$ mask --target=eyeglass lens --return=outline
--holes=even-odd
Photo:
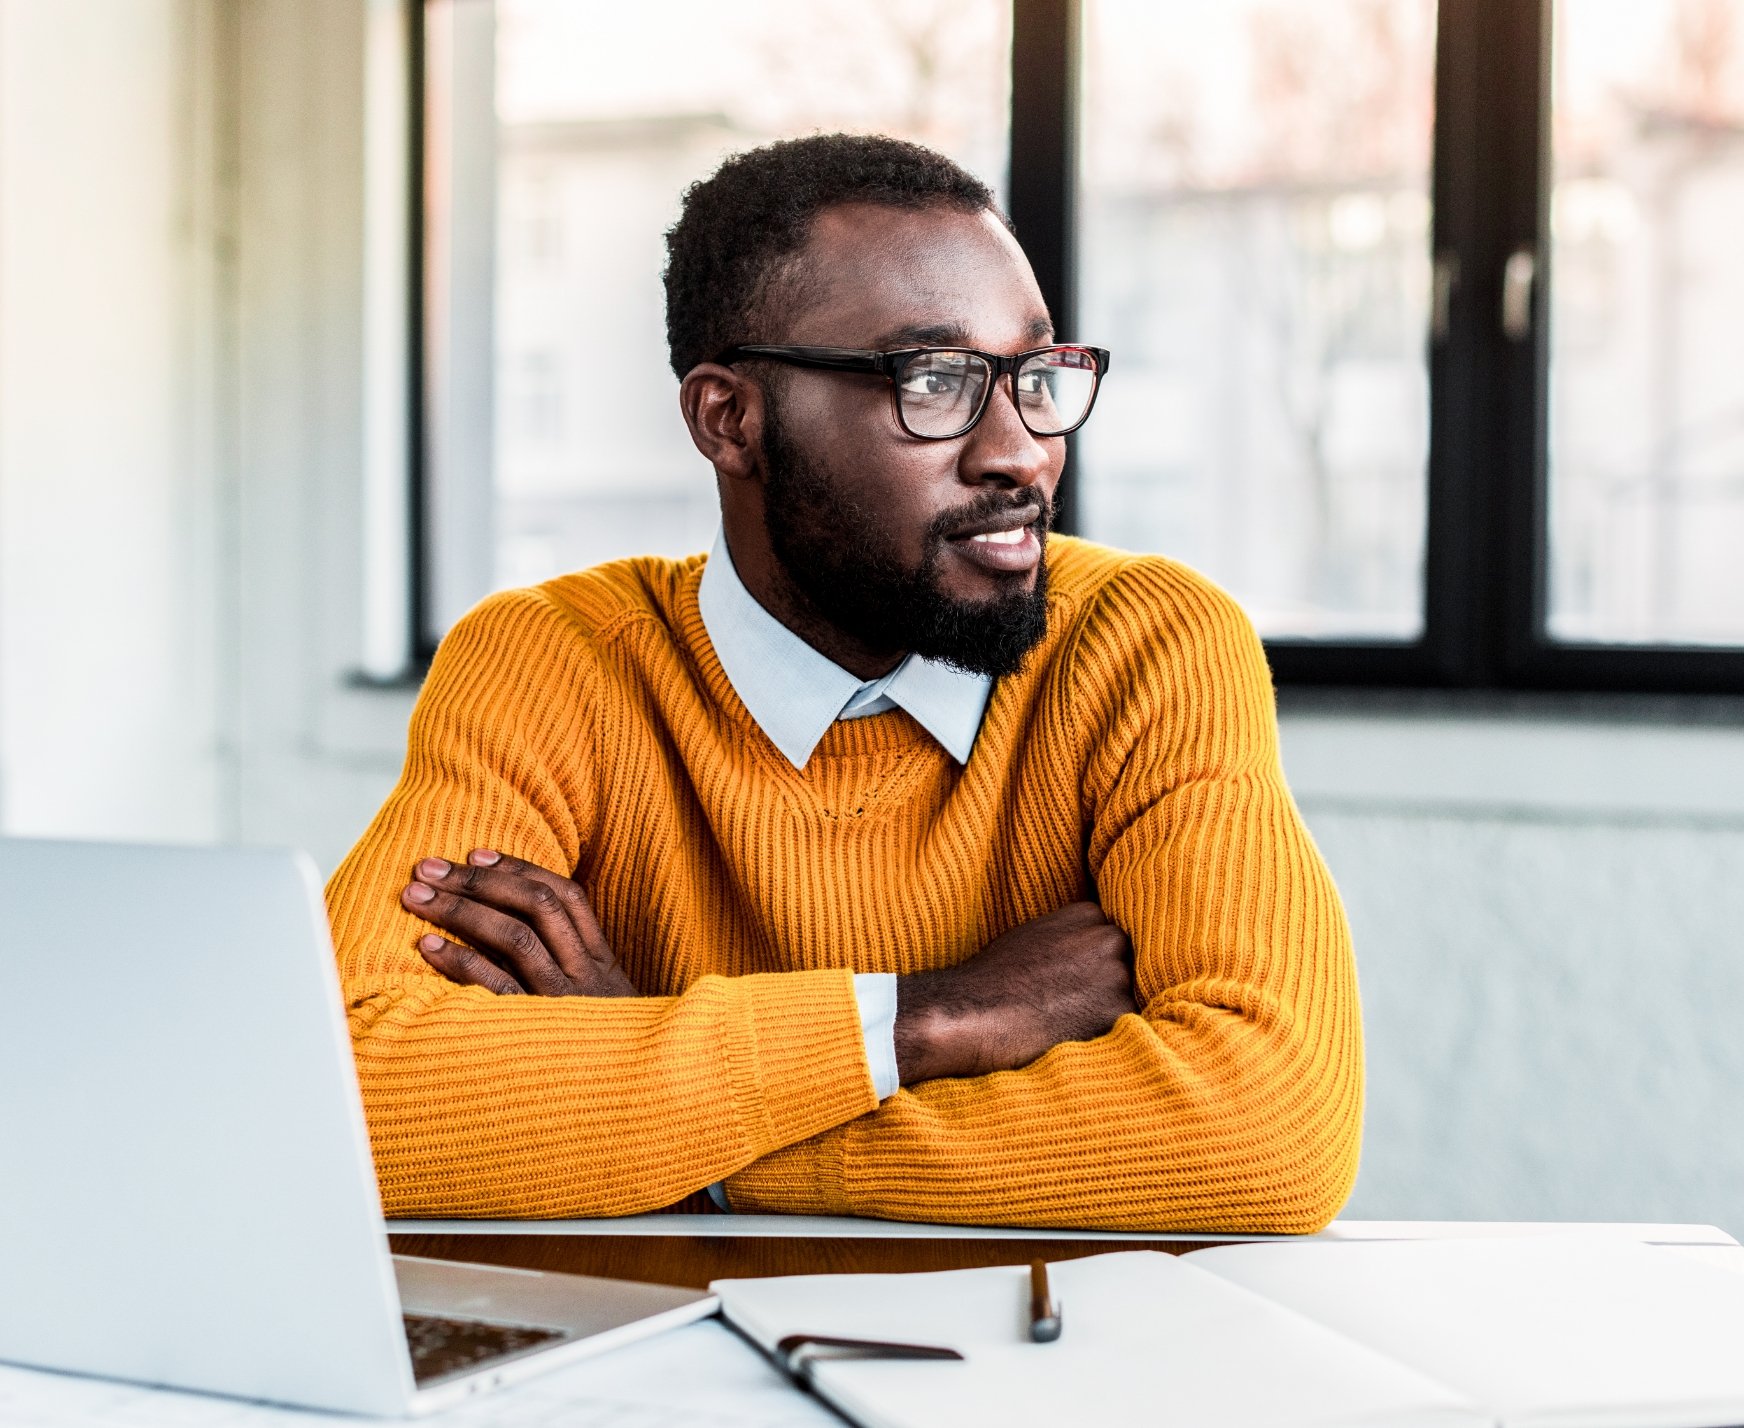
[[[904,423],[916,436],[947,437],[966,431],[980,411],[992,371],[986,360],[972,352],[945,349],[916,355],[902,370],[897,387]],[[1097,370],[1094,355],[1080,350],[1065,349],[1032,355],[1016,372],[1013,385],[1020,416],[1031,433],[1052,436],[1070,430],[1084,418],[1096,390]]]

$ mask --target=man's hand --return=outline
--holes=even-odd
[[[1105,1034],[1121,1015],[1136,1012],[1129,940],[1093,902],[1078,902],[1009,930],[964,963],[942,970],[899,977],[895,1041],[899,1078],[904,1085],[942,1077],[975,1076],[1027,1065],[1061,1042],[1089,1040]]]
[[[1135,1011],[1129,940],[1093,903],[1080,901],[1010,930],[957,967],[899,977],[895,1043],[901,1083],[975,1075],[1025,1066],[1060,1042],[1090,1040],[1107,1032],[1121,1015]],[[449,979],[502,994],[639,996],[613,954],[582,889],[570,878],[490,850],[475,850],[463,866],[432,858],[419,862],[401,900],[406,909],[464,939],[467,946],[428,934],[417,944],[426,961]]]
[[[429,933],[418,941],[419,952],[430,965],[454,982],[482,986],[501,995],[528,993],[547,996],[639,996],[611,950],[583,891],[572,879],[491,850],[477,849],[463,866],[435,858],[423,859],[414,870],[414,881],[402,891],[403,907],[467,941],[464,946]]]

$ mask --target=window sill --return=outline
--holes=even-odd
[[[1286,773],[1304,808],[1341,808],[1530,818],[1543,817],[1744,824],[1744,699],[1719,696],[1596,695],[1403,690],[1361,691],[1285,688],[1278,698]]]

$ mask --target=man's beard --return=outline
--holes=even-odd
[[[772,403],[767,404],[763,444],[767,467],[765,519],[772,549],[790,582],[816,616],[878,655],[911,651],[971,673],[999,676],[1015,673],[1046,631],[1046,538],[1053,514],[1046,498],[1032,486],[1015,491],[993,489],[960,508],[942,514],[928,526],[918,567],[906,567],[891,548],[886,525],[856,500],[848,482],[833,480],[820,463],[808,459],[788,441]],[[986,517],[1016,511],[1032,511],[1043,557],[1032,585],[981,601],[956,600],[941,590],[939,576],[948,534]],[[1015,588],[1023,576],[1007,577]]]

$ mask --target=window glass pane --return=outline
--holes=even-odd
[[[887,132],[938,147],[996,185],[1003,183],[1008,133],[1009,13],[1005,0],[955,0],[950,5],[872,6],[857,0],[746,0],[728,9],[689,0],[613,7],[563,0],[499,0],[496,10],[497,213],[495,462],[496,584],[520,584],[631,553],[681,554],[707,548],[718,519],[712,474],[684,432],[664,342],[662,233],[676,217],[681,192],[729,153],[783,136],[838,129]]]
[[[1233,590],[1267,636],[1413,638],[1421,629],[1428,406],[1425,352],[1430,281],[1430,175],[1435,27],[1434,0],[1089,0],[1086,14],[1078,339],[1112,349],[1111,371],[1079,449],[1084,533],[1123,547],[1159,551],[1198,567]]]
[[[1549,633],[1560,640],[1612,643],[1744,643],[1744,361],[1739,357],[1744,306],[1744,0],[1558,0],[1554,36],[1554,183],[1551,216],[1549,488],[1550,492]]]

